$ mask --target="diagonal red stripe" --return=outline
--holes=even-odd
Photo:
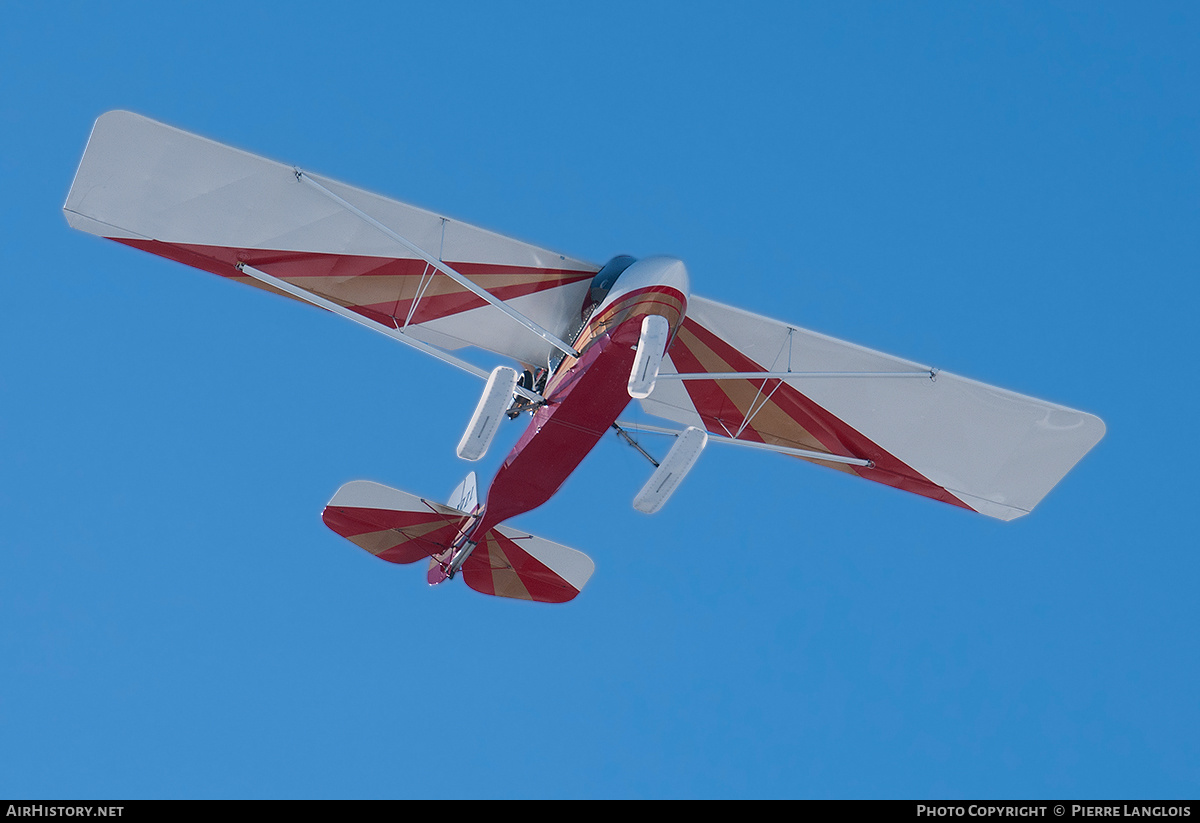
[[[424,260],[257,249],[247,249],[122,238],[113,238],[121,243],[225,277],[257,284],[253,279],[240,274],[234,267],[240,261],[277,277],[291,281],[306,278],[333,278],[343,281],[361,277],[392,277],[411,278],[415,284],[429,269]],[[464,275],[501,300],[508,300],[590,279],[594,272],[574,269],[529,267],[473,262],[447,262],[449,266]],[[422,298],[411,322],[421,323],[484,306],[487,302],[460,285],[456,284],[440,293],[429,293]],[[358,306],[333,293],[324,295],[372,319],[389,324],[389,317],[404,322],[414,301],[410,298]],[[488,280],[498,278],[518,281],[489,286]]]
[[[774,391],[771,401],[795,423],[798,433],[808,434],[832,454],[868,459],[874,462],[874,467],[851,467],[852,471],[865,478],[964,508],[970,508],[967,504],[930,480],[787,383],[776,388],[776,380],[750,380],[745,382],[761,390],[764,397]],[[727,426],[736,432],[745,419],[738,407],[721,388],[722,381],[686,381],[684,386],[710,432],[728,436]],[[764,367],[749,358],[717,335],[690,318],[685,318],[684,328],[723,361],[731,372],[767,371]],[[709,372],[681,338],[670,350],[671,358],[681,372]],[[738,439],[775,443],[779,438],[757,431],[752,420]]]
[[[546,566],[524,551],[516,542],[494,530],[489,533],[462,567],[463,579],[471,588],[486,594],[494,594],[493,560],[486,549],[489,537],[496,540],[514,571],[534,601],[541,602],[568,602],[580,592]]]

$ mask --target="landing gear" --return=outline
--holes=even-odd
[[[456,543],[441,553],[431,556],[429,568],[427,572],[427,581],[429,585],[436,585],[446,580],[453,579],[463,564],[470,556],[478,544],[471,541],[466,541],[460,544]]]
[[[428,585],[436,585],[449,579],[453,579],[463,564],[470,556],[479,542],[468,539],[483,513],[482,508],[470,516],[462,525],[457,536],[445,550],[431,556],[427,576]]]
[[[540,395],[543,391],[549,375],[549,369],[538,368],[535,373],[527,369],[521,375],[518,382],[518,386],[536,393]],[[514,419],[527,411],[532,412],[539,404],[517,394],[507,413],[508,419]]]

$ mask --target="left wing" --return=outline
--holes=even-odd
[[[647,413],[709,431],[715,438],[768,447],[868,479],[1005,520],[1027,514],[1104,435],[1104,422],[1092,415],[984,384],[694,296],[689,301],[688,314],[661,368],[655,390],[642,404]]]
[[[551,346],[487,300],[492,299],[562,339],[576,320],[591,278],[599,267],[250,154],[125,111],[113,111],[98,118],[63,210],[72,227],[267,290],[280,291],[235,269],[240,262],[378,323],[447,351],[473,345],[531,364],[544,363]],[[448,276],[439,265],[462,275],[462,282]]]

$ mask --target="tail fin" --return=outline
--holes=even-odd
[[[441,553],[451,546],[472,517],[467,511],[422,499],[408,493],[368,481],[353,481],[340,488],[321,515],[329,528],[378,557],[393,563],[411,563]],[[595,564],[583,553],[505,526],[489,530],[460,570],[465,581],[474,590],[490,595],[541,602],[567,602],[575,597],[591,577]],[[470,474],[451,499],[462,502],[461,490],[474,485]]]
[[[472,470],[451,494],[448,502],[449,506],[466,513],[473,514],[478,506],[477,479],[476,475]]]

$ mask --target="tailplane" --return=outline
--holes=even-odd
[[[353,481],[341,487],[324,509],[322,518],[329,528],[378,557],[393,563],[406,564],[441,555],[456,549],[480,511],[476,501],[473,474],[452,494],[452,501],[470,509],[436,503],[371,481]],[[489,595],[542,602],[567,602],[575,597],[591,577],[595,564],[582,552],[500,525],[486,532],[459,569],[470,588]]]

